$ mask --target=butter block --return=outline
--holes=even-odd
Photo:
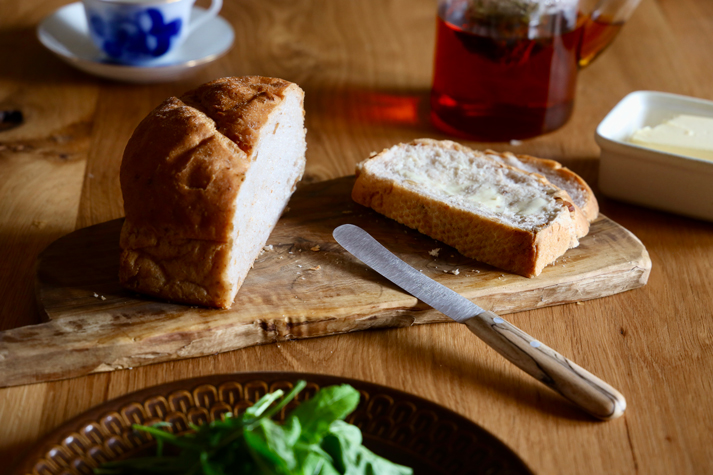
[[[636,131],[630,139],[631,143],[656,150],[696,158],[713,161],[713,118],[689,115],[680,115],[654,127],[644,127]]]

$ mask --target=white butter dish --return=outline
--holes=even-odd
[[[713,118],[713,102],[686,96],[650,91],[637,91],[628,95],[614,107],[596,129],[596,140],[601,149],[599,173],[599,187],[602,193],[612,198],[696,218],[713,221],[713,161],[658,151],[630,143],[629,139],[636,130],[646,126],[653,127],[678,115],[692,115]]]

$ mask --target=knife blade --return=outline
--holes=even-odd
[[[456,321],[465,325],[473,333],[511,362],[544,384],[553,389],[591,415],[605,421],[621,416],[626,408],[626,400],[618,391],[600,379],[492,312],[485,310],[461,295],[437,282],[405,263],[358,226],[347,224],[336,227],[332,235],[340,245],[371,268],[410,294]]]

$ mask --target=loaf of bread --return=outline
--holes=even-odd
[[[221,78],[200,86],[179,98],[171,97],[149,114],[137,127],[125,148],[120,175],[126,217],[121,234],[120,281],[127,289],[177,302],[222,308],[231,307],[238,290],[280,216],[303,173],[305,165],[304,93],[297,85],[280,79],[260,77]]]
[[[357,166],[357,178],[351,197],[357,202],[453,247],[466,256],[508,271],[528,277],[534,277],[569,249],[578,245],[579,239],[588,233],[589,223],[584,213],[565,190],[551,183],[539,173],[533,173],[505,164],[514,157],[473,150],[450,141],[422,139],[408,144],[399,144],[371,157]],[[552,172],[560,168],[545,163],[542,168]],[[582,193],[583,204],[593,200],[587,197]]]

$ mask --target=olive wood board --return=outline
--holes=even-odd
[[[44,323],[0,331],[0,387],[48,381],[178,359],[214,354],[262,344],[371,329],[450,321],[447,317],[394,286],[341,248],[332,237],[333,228],[348,222],[362,227],[409,264],[488,310],[503,314],[603,297],[646,285],[652,263],[644,246],[630,231],[601,215],[581,242],[532,280],[508,273],[464,257],[451,248],[357,204],[349,198],[354,176],[306,185],[297,190],[243,284],[231,309],[217,310],[170,303],[124,290],[118,283],[119,235],[123,220],[119,219],[80,229],[55,241],[38,256],[36,274],[36,298]]]

